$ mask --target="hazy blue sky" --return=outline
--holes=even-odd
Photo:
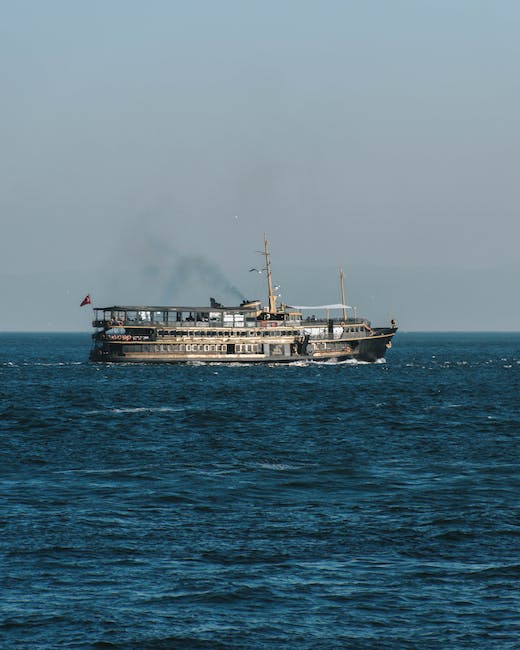
[[[0,296],[2,303],[0,329],[88,329],[91,313],[77,304],[89,291],[97,304],[132,302],[207,302],[209,295],[234,303],[238,294],[263,298],[265,289],[248,269],[257,264],[264,230],[272,242],[273,266],[285,300],[299,304],[338,299],[337,268],[345,268],[348,297],[375,322],[394,314],[404,329],[519,329],[519,240],[520,3],[512,0],[248,1],[4,1],[0,3]]]

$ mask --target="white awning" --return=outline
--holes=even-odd
[[[328,304],[330,305],[307,306],[288,306],[292,309],[301,310],[313,310],[318,311],[316,310],[339,309],[351,309],[352,307],[348,305],[340,304]]]

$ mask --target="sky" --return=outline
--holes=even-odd
[[[519,201],[520,103],[520,3],[512,0],[336,0],[136,1],[4,0],[0,7],[0,331],[88,331],[93,312],[78,305],[88,292],[96,304],[207,304],[210,295],[230,305],[241,297],[266,299],[263,277],[248,270],[260,264],[264,232],[270,240],[274,279],[288,304],[339,302],[338,268],[344,268],[348,303],[379,325],[395,317],[403,330],[518,330],[520,319]]]

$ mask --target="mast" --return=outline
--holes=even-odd
[[[344,274],[343,269],[340,269],[340,273],[341,293],[341,297],[343,308],[343,320],[346,321],[347,319],[347,315],[345,299],[344,284]]]
[[[269,243],[267,239],[265,232],[264,235],[264,253],[265,258],[268,289],[269,313],[276,314],[277,310],[276,301],[276,297],[274,293],[273,294],[272,282],[270,264],[270,256],[268,247]]]

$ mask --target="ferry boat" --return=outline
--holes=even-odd
[[[382,359],[389,348],[397,327],[393,319],[387,327],[373,327],[367,319],[347,316],[349,307],[345,303],[342,271],[340,275],[342,302],[338,304],[307,307],[278,304],[279,297],[273,288],[268,240],[264,236],[264,245],[265,271],[267,279],[268,304],[263,307],[260,300],[246,301],[235,307],[224,306],[210,297],[210,306],[126,306],[94,307],[95,317],[92,324],[95,330],[90,358],[93,362],[182,363],[190,362],[249,363],[334,362],[352,360],[372,362]],[[323,317],[316,317],[315,312],[324,313]]]

